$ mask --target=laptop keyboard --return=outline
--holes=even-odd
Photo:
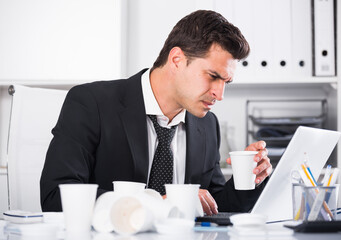
[[[202,217],[198,217],[196,218],[196,222],[208,222],[215,223],[219,225],[225,225],[223,226],[231,225],[231,223],[229,217],[235,214],[238,214],[235,212],[219,212],[218,214],[210,215],[212,216],[206,215],[205,215]]]

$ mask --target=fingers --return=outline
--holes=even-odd
[[[265,149],[266,145],[266,142],[264,141],[259,141],[254,143],[253,143],[248,146],[245,150],[248,151],[258,151],[264,149]]]
[[[211,195],[207,190],[203,189],[199,189],[199,196],[203,209],[204,212],[208,215],[217,214],[218,212],[218,207],[215,201]]]
[[[254,174],[256,174],[256,177],[255,182],[258,184],[264,181],[265,178],[271,174],[272,170],[272,166],[270,162],[270,159],[266,156],[259,162],[258,162],[257,166],[253,171]]]
[[[261,161],[263,159],[267,158],[268,152],[268,151],[265,147],[263,150],[259,150],[257,154],[256,154],[254,159],[257,163]]]
[[[255,149],[254,146],[251,146],[252,144],[250,146],[246,148],[246,151],[258,151],[258,152],[255,156],[255,158],[254,158],[256,162],[258,162],[262,159],[266,157],[268,154],[268,150],[265,148],[261,150],[259,149]],[[225,160],[229,164],[231,164],[231,158],[229,158]]]
[[[264,141],[260,141],[253,143],[246,147],[245,151],[258,151],[258,153],[255,157],[255,161],[258,162],[262,160],[263,158],[267,156],[268,152],[269,151],[265,148],[266,146],[266,142]],[[226,161],[229,164],[231,164],[231,158],[226,159]]]
[[[272,166],[268,157],[268,151],[266,148],[266,142],[264,141],[259,141],[249,145],[245,150],[248,151],[258,151],[254,158],[254,161],[257,162],[257,166],[253,171],[253,173],[257,175],[256,176],[255,182],[258,184],[264,181],[265,178],[271,174],[272,170]],[[229,158],[225,161],[229,164],[231,164],[231,159]]]

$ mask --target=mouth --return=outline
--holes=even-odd
[[[210,110],[212,105],[214,105],[215,101],[207,102],[209,101],[202,101],[206,109]]]

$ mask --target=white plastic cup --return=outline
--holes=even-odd
[[[180,212],[180,214],[179,218],[182,218],[194,221],[195,219],[196,214],[196,210],[198,203],[199,196],[198,196],[200,184],[165,184],[167,198],[170,203],[176,207],[177,207]]]
[[[124,196],[117,200],[111,209],[110,215],[112,224],[116,233],[123,235],[130,235],[135,234],[139,232],[147,231],[152,229],[153,221],[154,220],[150,212],[145,209],[139,199],[133,196]]]
[[[115,201],[119,199],[119,195],[117,193],[111,192],[107,192],[98,197],[98,198],[95,204],[94,212],[92,221],[92,225],[97,232],[104,233],[108,233],[113,232],[114,228],[111,222],[110,215],[110,211],[115,202]]]
[[[229,153],[231,158],[231,162],[233,174],[234,184],[236,190],[250,190],[255,189],[255,180],[256,176],[253,172],[254,168],[257,166],[257,162],[254,161],[254,157],[259,152],[255,151],[235,151]]]
[[[119,199],[114,203],[110,211],[111,222],[115,232],[122,235],[130,235],[135,234],[141,232],[152,230],[155,228],[154,223],[164,220],[173,214],[177,209],[158,196],[151,196],[150,193],[143,192],[135,195],[121,195]]]
[[[141,192],[136,194],[120,194],[118,190],[118,192],[107,192],[103,194],[97,199],[94,210],[92,225],[97,232],[102,233],[109,233],[115,230],[115,226],[113,225],[112,220],[112,216],[116,216],[118,220],[127,216],[120,216],[121,211],[117,211],[117,208],[125,208],[124,202],[120,202],[114,210],[112,209],[117,200],[121,199],[125,197],[129,197],[133,199],[137,199],[136,201],[142,202],[142,207],[148,207],[148,211],[152,212],[153,216],[153,219],[163,219],[168,217],[171,212],[170,206],[166,205],[162,197],[159,193],[154,190],[150,189],[145,189]],[[140,227],[136,227],[136,229],[128,228],[121,230],[120,225],[116,229],[122,234],[131,234],[145,230]],[[124,211],[128,212],[131,210],[127,209]],[[151,225],[147,225],[148,228]]]
[[[96,184],[60,184],[59,186],[61,195],[61,199],[64,217],[65,221],[65,225],[67,234],[73,236],[82,235],[86,233],[91,231],[91,224],[98,185]]]
[[[136,194],[144,191],[146,184],[144,183],[128,181],[113,181],[113,189],[115,193],[122,194]]]

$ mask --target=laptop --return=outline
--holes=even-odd
[[[300,169],[306,155],[310,169],[316,179],[320,174],[329,157],[340,138],[341,134],[340,132],[315,128],[300,126],[297,129],[265,187],[250,213],[263,214],[267,216],[267,222],[271,222],[288,220],[292,220],[292,193],[291,184],[292,186],[291,172]],[[234,213],[219,213],[218,215],[210,216],[198,217],[196,221],[199,222],[213,222],[222,225],[230,225],[229,217]]]

